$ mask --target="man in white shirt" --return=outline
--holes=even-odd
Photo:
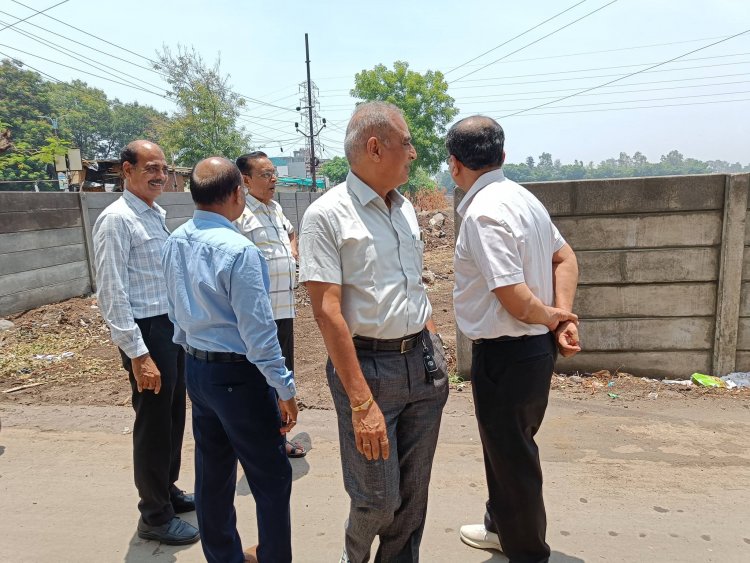
[[[417,562],[426,513],[428,486],[442,412],[449,390],[444,372],[436,376],[425,367],[425,347],[430,353],[443,355],[431,318],[431,309],[422,280],[423,244],[413,206],[395,189],[407,182],[411,163],[416,157],[407,125],[398,107],[378,101],[359,105],[346,130],[345,151],[351,170],[345,182],[314,202],[304,216],[300,232],[301,282],[306,282],[315,315],[329,354],[327,376],[337,413],[344,483],[351,500],[345,531],[345,548],[341,562],[368,562],[375,535],[380,537],[376,561]]]
[[[296,279],[296,266],[298,257],[297,242],[293,225],[284,215],[281,205],[274,200],[277,178],[277,173],[274,165],[263,151],[255,151],[241,156],[235,161],[242,175],[243,184],[247,191],[245,210],[235,224],[243,235],[257,246],[267,263],[270,281],[269,294],[279,342],[287,369],[294,372],[294,291]],[[286,449],[289,457],[304,457],[307,453],[300,444],[286,441]]]
[[[467,192],[456,211],[463,218],[456,243],[454,305],[459,330],[473,340],[471,373],[476,415],[482,442],[489,496],[483,525],[463,525],[459,535],[464,542],[475,548],[502,550],[512,563],[543,563],[549,560],[550,549],[546,542],[546,515],[542,495],[542,473],[535,437],[545,414],[556,355],[570,356],[580,351],[576,316],[571,312],[579,274],[575,255],[552,222],[546,209],[530,192],[504,176],[501,169],[504,159],[504,132],[498,123],[487,117],[477,116],[458,121],[446,135],[450,172],[457,186]]]

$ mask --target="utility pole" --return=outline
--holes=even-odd
[[[313,117],[312,94],[310,70],[310,62],[309,51],[308,34],[305,32],[306,63],[307,77],[308,109],[309,123],[309,129],[312,134],[313,128]],[[312,191],[317,191],[315,158],[314,147],[314,139],[311,134],[310,141],[310,164],[312,184]]]
[[[318,89],[311,80],[309,51],[308,34],[305,34],[307,81],[300,85],[300,89],[305,91],[306,95],[301,101],[303,105],[296,107],[297,111],[308,110],[308,127],[303,127],[307,132],[299,130],[299,123],[295,121],[295,129],[309,140],[309,167],[312,184],[311,191],[317,191],[316,176],[316,164],[315,149],[316,139],[322,129],[326,126],[326,121],[324,117],[322,120],[322,125],[316,132],[314,122],[318,116],[314,109],[318,106],[317,95],[313,96],[313,91]]]

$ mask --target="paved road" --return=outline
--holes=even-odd
[[[553,563],[577,563],[585,561],[714,562],[750,562],[750,406],[745,400],[608,402],[597,398],[581,400],[554,394],[540,438],[546,482],[545,489],[549,521],[548,540],[553,550]],[[138,514],[130,466],[131,436],[123,431],[133,423],[130,408],[41,406],[23,407],[4,400],[0,405],[0,562],[127,562],[182,563],[204,561],[199,545],[176,548],[138,539],[134,532]],[[504,556],[466,547],[458,541],[457,530],[462,523],[481,522],[485,494],[481,453],[469,394],[453,393],[446,409],[431,487],[428,521],[422,546],[423,562],[504,562]],[[297,438],[312,448],[306,459],[292,460],[295,475],[292,512],[295,562],[338,562],[347,503],[342,484],[334,416],[331,411],[302,411]],[[255,543],[254,504],[243,477],[238,484],[237,506],[240,534],[248,545]],[[185,440],[185,466],[180,485],[191,490],[193,447],[191,435]]]

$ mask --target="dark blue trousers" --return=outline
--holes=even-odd
[[[267,563],[291,562],[290,500],[292,475],[284,444],[284,437],[280,434],[281,420],[276,394],[255,366],[248,362],[232,363],[211,363],[186,355],[186,379],[188,394],[192,402],[192,415],[195,444],[196,484],[195,488],[196,510],[204,554],[209,563],[242,563],[244,559],[240,537],[236,528],[236,515],[234,504],[237,476],[237,460],[241,463],[255,501],[258,527],[258,560]]]

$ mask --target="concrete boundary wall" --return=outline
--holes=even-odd
[[[0,192],[0,317],[95,291],[95,276],[92,243],[92,228],[103,209],[122,195],[117,193],[72,193]],[[172,231],[193,216],[194,205],[189,192],[168,192],[156,200],[167,212],[167,226]],[[275,199],[280,202],[286,214],[297,230],[304,211],[311,203],[323,194],[303,192],[299,193],[277,193]]]
[[[577,253],[581,273],[575,308],[581,319],[580,332],[584,351],[571,359],[559,359],[557,369],[566,372],[606,369],[656,377],[688,377],[695,371],[723,375],[734,370],[750,371],[750,229],[747,225],[750,174],[739,174],[536,183],[527,186],[547,207],[556,225]],[[459,372],[466,377],[470,369],[470,343],[460,333],[458,339]],[[456,204],[464,194],[457,193]]]

